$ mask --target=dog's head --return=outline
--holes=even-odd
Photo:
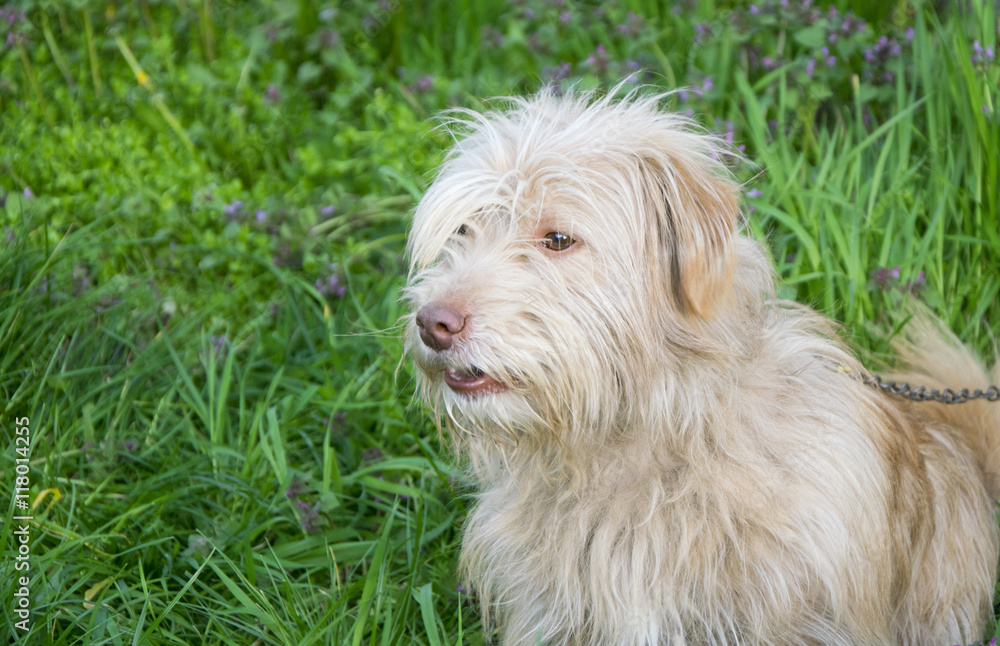
[[[660,110],[661,97],[596,98],[586,93],[558,96],[545,92],[532,99],[513,99],[508,110],[456,120],[464,130],[416,210],[409,242],[411,273],[406,295],[413,312],[406,333],[406,345],[420,371],[423,396],[463,430],[509,431],[516,438],[536,436],[539,429],[574,434],[577,440],[613,427],[639,411],[659,375],[671,369],[670,344],[684,338],[694,341],[730,299],[737,252],[738,203],[735,188],[719,158],[725,149],[682,116]]]

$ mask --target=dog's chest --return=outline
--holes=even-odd
[[[463,562],[473,585],[480,591],[488,589],[506,623],[517,623],[516,614],[533,616],[527,623],[547,624],[538,613],[566,615],[549,619],[555,624],[579,626],[614,617],[614,622],[648,630],[652,623],[667,631],[670,623],[679,631],[692,613],[701,615],[704,605],[726,603],[726,599],[714,598],[716,590],[745,588],[743,582],[717,580],[740,570],[727,563],[738,555],[733,536],[741,523],[721,501],[693,487],[682,487],[670,477],[662,477],[656,482],[621,482],[618,487],[573,495],[547,490],[528,492],[512,487],[486,492],[469,518],[463,543]]]
[[[462,558],[466,576],[508,630],[542,626],[585,626],[588,633],[605,635],[605,640],[592,643],[683,643],[714,643],[705,627],[725,627],[729,638],[738,638],[767,602],[773,613],[795,615],[797,608],[776,606],[760,592],[770,588],[794,591],[789,598],[816,598],[824,592],[810,589],[816,573],[787,567],[789,561],[808,562],[806,551],[818,550],[808,558],[819,564],[822,551],[835,552],[836,546],[798,544],[794,524],[804,511],[793,500],[805,492],[790,491],[786,483],[747,485],[737,478],[727,480],[731,487],[684,477],[684,473],[661,469],[655,476],[623,475],[617,479],[603,478],[604,487],[584,487],[572,494],[548,486],[531,488],[512,480],[482,494],[466,525]],[[561,633],[552,643],[573,643],[578,638]]]

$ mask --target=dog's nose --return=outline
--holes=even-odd
[[[420,337],[424,344],[433,349],[439,351],[446,350],[452,346],[454,337],[464,329],[465,323],[465,316],[453,307],[439,303],[433,302],[421,307],[416,316],[416,324],[419,330]]]

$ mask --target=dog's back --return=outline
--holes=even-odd
[[[1000,360],[995,364],[991,374],[968,348],[961,343],[952,332],[925,312],[918,311],[906,325],[902,336],[894,343],[894,347],[904,366],[903,372],[893,377],[895,381],[942,391],[949,389],[958,392],[966,388],[970,393],[979,390],[985,391],[990,383],[1000,385]],[[924,402],[914,405],[920,412],[959,431],[976,456],[988,493],[995,499],[1000,499],[1000,403],[978,398],[959,404]]]

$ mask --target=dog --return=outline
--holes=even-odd
[[[626,96],[544,91],[486,114],[464,113],[448,122],[457,140],[416,209],[408,244],[410,274],[404,297],[410,307],[403,344],[418,369],[418,392],[448,430],[477,490],[463,531],[459,573],[476,593],[486,625],[504,644],[887,645],[947,646],[978,641],[991,620],[999,547],[994,500],[1000,493],[1000,413],[988,401],[953,407],[903,401],[863,383],[863,366],[840,339],[836,324],[805,306],[775,298],[775,272],[761,245],[743,234],[737,186],[723,161],[733,152],[684,117],[661,109],[665,96],[633,91]],[[919,319],[902,352],[915,382],[963,387],[989,381],[985,367],[937,325]]]

